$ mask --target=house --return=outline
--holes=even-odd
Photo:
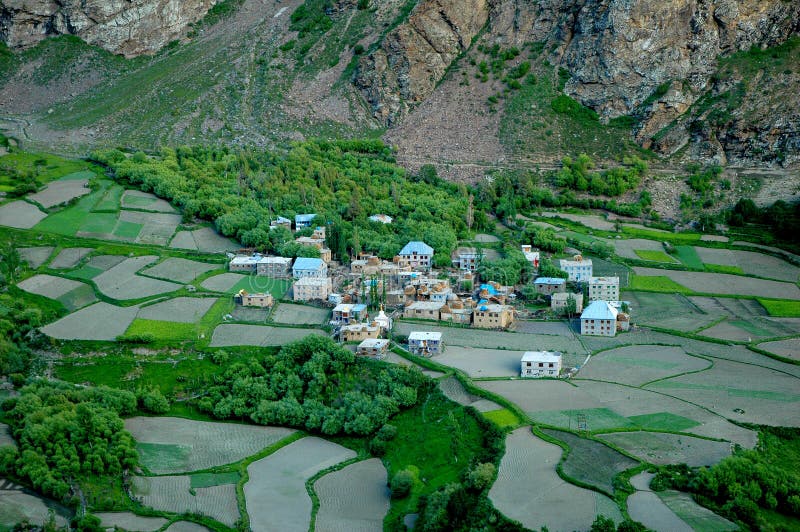
[[[466,306],[460,301],[452,301],[440,309],[440,320],[457,324],[468,325],[472,323],[473,310],[473,306]]]
[[[375,222],[386,224],[390,224],[394,221],[392,217],[384,214],[377,214],[369,216],[369,220]]]
[[[592,263],[591,259],[585,259],[580,255],[575,255],[572,260],[564,259],[559,259],[559,268],[569,275],[568,280],[576,282],[586,282],[592,277],[593,273]]]
[[[318,278],[323,278],[327,277],[327,264],[322,259],[316,258],[298,257],[295,261],[292,270],[293,278],[300,279],[307,277]]]
[[[366,317],[367,311],[367,306],[363,304],[358,304],[340,303],[333,309],[333,313],[330,322],[332,324],[348,324],[353,322],[360,321]]]
[[[386,304],[390,306],[395,306],[404,304],[406,298],[404,290],[391,290],[386,292]]]
[[[521,250],[526,259],[534,268],[539,269],[540,255],[539,251],[533,251],[532,246],[526,244],[521,246]]]
[[[234,272],[245,272],[250,273],[256,271],[256,267],[258,263],[263,257],[257,253],[249,256],[245,255],[237,255],[232,258],[229,263],[229,271]]]
[[[436,320],[440,320],[440,310],[445,304],[441,302],[419,301],[415,301],[405,307],[403,315],[406,318],[412,318]]]
[[[343,297],[341,293],[331,293],[328,297],[328,303],[332,304],[337,305],[343,302]]]
[[[326,230],[325,226],[316,226],[311,236],[312,239],[319,240],[323,242],[323,244],[326,239]]]
[[[615,336],[617,329],[617,321],[618,311],[606,301],[594,301],[585,308],[580,318],[581,326],[581,335],[608,336]]]
[[[381,359],[385,357],[387,353],[390,340],[370,338],[362,341],[358,346],[356,350],[356,354],[362,356],[372,356],[376,358]]]
[[[332,257],[332,253],[330,249],[325,246],[325,237],[319,238],[304,236],[295,238],[295,242],[306,246],[313,247],[319,251],[320,255],[320,259],[327,263],[331,261]],[[324,236],[324,228],[317,228],[322,229],[322,233]]]
[[[463,271],[468,271],[472,272],[476,271],[480,263],[482,253],[473,247],[458,247],[451,256],[452,266]]]
[[[292,223],[290,219],[278,215],[277,219],[270,222],[270,230],[274,229],[278,227],[284,227],[291,230]]]
[[[411,241],[403,247],[399,254],[400,258],[405,260],[413,268],[430,269],[434,252],[433,248],[420,241]]]
[[[295,216],[295,229],[300,229],[312,226],[314,218],[316,217],[316,214],[299,214]]]
[[[562,366],[562,358],[560,352],[537,351],[530,351],[524,353],[521,359],[521,371],[520,376],[528,378],[547,377],[558,377]]]
[[[562,278],[539,277],[533,282],[537,293],[545,295],[551,295],[555,293],[566,291],[566,280]]]
[[[268,293],[255,293],[251,294],[242,289],[234,297],[235,302],[243,306],[260,307],[271,307],[274,302],[273,296]]]
[[[588,283],[588,297],[589,301],[603,300],[606,301],[615,301],[619,300],[619,277],[591,277]]]
[[[332,283],[330,278],[303,277],[293,284],[293,301],[327,300],[332,290]]]
[[[292,258],[286,257],[277,257],[271,256],[269,257],[263,257],[256,263],[256,271],[258,275],[268,276],[275,278],[287,278],[291,277],[291,272]]]
[[[576,294],[570,293],[562,292],[552,294],[551,299],[551,310],[558,314],[565,314],[567,308],[569,299],[572,298],[575,302],[575,308],[574,312],[580,314],[583,310],[583,294],[575,293]]]
[[[446,303],[448,299],[452,297],[453,292],[449,286],[438,285],[430,289],[428,293],[428,298],[431,302]]]
[[[442,353],[444,349],[444,345],[442,341],[442,332],[422,332],[416,331],[409,334],[408,339],[409,352],[416,355],[425,356],[429,356]]]
[[[507,305],[479,303],[473,313],[473,326],[477,328],[491,329],[502,328],[504,329],[510,326],[514,321],[514,314],[513,307]]]
[[[369,338],[375,339],[380,337],[381,329],[376,323],[353,323],[346,325],[342,325],[339,330],[340,340],[344,342],[362,341]]]

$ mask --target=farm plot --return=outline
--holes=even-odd
[[[28,264],[31,269],[36,269],[45,263],[52,253],[55,247],[43,246],[37,247],[16,248],[22,260]]]
[[[293,434],[296,430],[279,427],[270,427],[228,423],[207,422],[168,417],[133,417],[125,420],[125,427],[133,436],[136,441],[142,465],[155,474],[181,473],[209,468],[239,461]]]
[[[50,264],[49,267],[55,269],[68,269],[73,268],[94,250],[93,248],[67,248],[62,250]]]
[[[648,385],[647,388],[659,391],[705,407],[723,416],[747,422],[777,426],[800,426],[800,379],[774,370],[726,360],[715,360],[714,367],[699,374],[690,374],[672,378]]]
[[[706,263],[737,267],[748,274],[792,282],[797,282],[800,272],[800,268],[778,258],[758,252],[700,247],[694,247],[702,261]]]
[[[18,287],[27,292],[43,296],[52,299],[57,299],[71,291],[76,289],[83,285],[81,282],[45,274],[38,274],[18,283]]]
[[[136,190],[126,190],[123,194],[121,200],[121,206],[126,209],[135,209],[154,212],[169,213],[175,213],[176,209],[166,201],[152,194]]]
[[[317,325],[324,324],[330,316],[330,310],[328,309],[313,307],[309,306],[284,303],[280,303],[273,312],[272,317],[273,322],[287,324],[310,325]]]
[[[133,491],[137,499],[144,505],[159,510],[181,513],[192,513],[208,516],[232,528],[240,516],[236,498],[236,489],[235,484],[228,484],[206,487],[193,487],[189,476],[133,477]]]
[[[29,229],[33,227],[48,215],[32,204],[21,200],[17,200],[0,206],[0,225],[10,227],[21,229]]]
[[[193,522],[187,521],[177,521],[170,525],[164,532],[210,532],[208,528]]]
[[[762,349],[771,353],[791,359],[800,361],[800,338],[788,339],[758,344],[758,348]]]
[[[101,200],[96,203],[93,210],[96,212],[116,212],[120,210],[121,201],[121,197],[124,191],[124,190],[121,186],[114,184],[108,190]]]
[[[137,317],[142,319],[183,323],[196,323],[204,316],[217,300],[216,298],[184,297],[178,297],[146,306],[141,307]]]
[[[28,196],[29,199],[41,205],[47,209],[62,204],[66,203],[74,199],[88,194],[92,192],[88,185],[88,178],[80,178],[78,179],[63,179],[51,182],[42,190]],[[95,177],[92,172],[91,177]]]
[[[632,309],[632,315],[635,322],[646,325],[652,325],[664,328],[688,332],[710,324],[719,318],[721,314],[703,310],[694,304],[693,300],[679,294],[667,294],[659,293],[626,291],[621,297],[629,301]]]
[[[557,217],[562,218],[579,223],[593,229],[608,231],[614,231],[615,229],[614,223],[610,222],[604,218],[594,215],[582,215],[558,212],[545,212],[541,214],[542,217],[553,218]]]
[[[246,322],[258,324],[264,324],[269,313],[269,309],[250,307],[245,307],[236,305],[231,312],[234,321],[241,322]]]
[[[661,500],[653,491],[638,491],[629,496],[627,500],[627,507],[629,514],[632,519],[641,523],[649,530],[669,532],[693,532],[693,528],[683,521],[670,509]]]
[[[221,268],[221,265],[205,263],[181,258],[169,258],[151,267],[140,272],[145,275],[185,284],[189,283],[200,275],[216,269]]]
[[[177,232],[170,242],[169,247],[174,248],[194,250],[213,253],[235,250],[240,247],[236,242],[220,235],[210,227],[202,227],[198,229],[181,231]]]
[[[767,318],[752,318],[748,320],[740,319],[732,319],[725,321],[703,330],[699,334],[709,337],[727,340],[745,342],[749,342],[754,339],[761,339],[788,336],[800,333],[800,324],[796,323],[785,323],[780,321]]]
[[[280,346],[306,337],[313,334],[326,335],[324,331],[312,328],[287,328],[257,325],[237,324],[221,324],[214,329],[210,346],[215,347],[240,346],[257,346],[261,347],[272,346]]]
[[[281,448],[273,454],[252,463],[246,468],[250,479],[244,486],[244,492],[252,529],[263,531],[291,531],[306,532],[309,527],[312,503],[304,483],[320,471],[339,463],[357,457],[355,452],[339,445],[316,437],[306,437]]]
[[[615,239],[613,242],[615,252],[618,256],[630,259],[642,259],[642,257],[636,253],[637,251],[652,252],[658,252],[665,255],[664,248],[662,243],[654,240],[640,239]],[[675,262],[672,258],[667,255],[667,262]],[[653,260],[646,258],[644,260]]]
[[[314,488],[319,498],[320,504],[316,519],[315,530],[319,532],[339,532],[378,531],[383,530],[383,520],[390,507],[389,492],[387,485],[387,473],[380,459],[374,458],[352,464],[338,471],[332,472],[324,476],[315,483]]]
[[[544,441],[532,434],[529,427],[523,427],[510,433],[506,440],[506,452],[501,461],[497,479],[489,492],[489,498],[497,509],[510,518],[520,521],[527,528],[537,530],[545,526],[551,530],[588,530],[597,515],[601,514],[612,518],[616,522],[621,521],[621,514],[613,501],[604,495],[566,483],[557,475],[555,466],[560,460],[562,449],[556,445]]]
[[[159,517],[150,517],[140,516],[130,512],[100,512],[95,514],[101,521],[101,527],[106,529],[115,527],[124,530],[146,532],[154,532],[167,524],[169,520]]]
[[[448,346],[443,353],[435,357],[436,362],[452,367],[463,370],[472,377],[489,377],[518,376],[520,372],[520,360],[524,352],[520,351],[485,349],[455,346]]]
[[[139,310],[137,306],[127,307],[119,307],[103,302],[98,302],[66,316],[57,321],[47,325],[40,330],[51,338],[70,340],[97,340],[112,341],[125,332],[135,317]]]
[[[548,322],[524,320],[517,320],[513,326],[513,330],[518,333],[547,335],[574,336],[573,332],[566,321],[548,321]]]
[[[97,298],[92,287],[82,282],[80,286],[59,297],[58,300],[67,310],[72,311],[82,308],[97,301]]]
[[[238,289],[234,290],[234,288],[247,281],[251,277],[245,274],[233,273],[228,272],[210,277],[201,282],[201,286],[206,289],[211,291],[225,293],[233,293],[238,292]]]
[[[394,330],[395,335],[407,336],[411,332],[420,330],[441,332],[444,344],[448,346],[462,346],[478,348],[499,349],[507,349],[523,351],[530,350],[542,350],[559,351],[563,353],[587,354],[579,340],[573,336],[523,334],[510,332],[502,332],[469,328],[447,327],[409,322],[397,321]]]
[[[10,530],[17,524],[26,520],[33,524],[41,526],[47,523],[51,509],[55,510],[55,522],[60,527],[67,527],[68,523],[65,513],[58,508],[50,501],[24,492],[18,489],[0,491],[0,527],[4,530]]]
[[[690,495],[678,491],[670,490],[657,493],[660,499],[683,521],[689,525],[693,530],[700,531],[706,531],[721,532],[739,530],[738,526],[724,518],[701,506],[694,501]]]
[[[393,352],[390,350],[382,360],[387,363],[407,366],[410,367],[414,367],[420,370],[422,374],[434,379],[435,379],[444,375],[444,373],[424,368]]]
[[[503,407],[494,402],[468,392],[461,383],[454,377],[449,377],[439,382],[439,386],[443,394],[449,399],[464,406],[471,406],[481,412],[499,410]]]
[[[135,242],[140,243],[152,244],[162,246],[166,246],[172,237],[181,221],[181,216],[176,214],[158,213],[147,213],[136,211],[128,211],[122,210],[119,215],[120,224],[125,223],[137,225],[141,226],[141,229],[135,237]]]
[[[64,235],[75,236],[78,231],[80,231],[83,225],[88,222],[91,212],[94,206],[105,194],[111,183],[107,180],[98,180],[100,187],[89,194],[78,199],[76,203],[66,208],[49,215],[47,218],[36,225],[35,229]],[[110,219],[113,220],[115,215],[112,214]]]
[[[688,372],[699,371],[711,367],[712,363],[703,359],[687,355],[682,348],[678,347],[647,345],[635,345],[609,350],[593,355],[589,362],[580,369],[579,378],[616,382],[635,386],[639,386],[654,380],[677,375]]]
[[[650,268],[634,267],[634,274],[644,276],[665,276],[677,283],[695,292],[717,294],[755,296],[760,297],[781,299],[800,299],[800,290],[795,284],[784,282],[753,278],[727,274],[665,270]]]
[[[158,259],[154,255],[128,258],[94,278],[95,285],[105,295],[116,300],[136,299],[171,292],[180,289],[181,285],[170,282],[135,275],[137,271]]]
[[[598,435],[599,438],[609,442],[644,461],[659,465],[678,464],[685,463],[691,467],[708,466],[713,465],[731,455],[731,443],[715,441],[677,434],[644,432],[625,432]]]
[[[570,447],[569,453],[562,464],[562,470],[567,476],[598,488],[609,494],[614,492],[613,480],[616,475],[628,469],[638,466],[639,462],[599,442],[583,438],[573,433],[549,429],[543,429],[544,433],[565,443]]]

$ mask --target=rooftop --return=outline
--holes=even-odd
[[[581,315],[581,319],[588,319],[611,320],[616,319],[618,312],[615,308],[606,301],[599,300],[593,302],[587,307],[585,309]]]
[[[561,352],[537,351],[528,351],[523,354],[520,362],[534,362],[557,362],[561,360]]]
[[[402,248],[399,255],[411,255],[413,254],[432,255],[434,252],[433,248],[421,241],[411,241]]]
[[[364,304],[359,304],[341,303],[336,306],[333,310],[336,312],[360,312],[366,309],[368,307]]]
[[[540,277],[534,280],[534,284],[563,284],[567,281],[562,278]]]
[[[408,335],[409,340],[432,340],[436,341],[441,340],[442,334],[441,332],[423,331],[414,331]]]
[[[298,270],[318,270],[324,265],[324,261],[322,259],[318,258],[298,257],[295,261],[293,269]]]
[[[590,284],[602,284],[619,285],[619,277],[590,277]]]
[[[357,346],[360,348],[381,348],[389,344],[389,340],[385,339],[374,339],[366,339]]]
[[[509,305],[492,304],[478,304],[480,305],[475,309],[482,312],[490,312],[497,313],[512,309]]]
[[[295,217],[295,222],[305,223],[309,223],[316,217],[316,213],[312,213],[308,214],[297,214]]]

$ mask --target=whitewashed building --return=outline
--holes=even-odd
[[[555,378],[559,376],[562,366],[562,357],[560,352],[536,351],[529,351],[524,353],[521,359],[521,377],[527,378],[551,377]]]
[[[572,260],[564,259],[560,259],[559,264],[559,268],[568,274],[568,280],[576,282],[587,282],[593,275],[592,259],[585,259],[580,255],[575,255]]]
[[[540,252],[533,250],[531,245],[523,244],[521,246],[521,250],[526,259],[535,269],[539,269],[540,257]]]
[[[305,277],[298,280],[294,283],[292,288],[294,301],[327,300],[332,290],[332,283],[330,278],[323,278]]]
[[[431,269],[434,252],[434,249],[425,243],[420,241],[411,241],[403,247],[399,254],[399,257],[404,260],[413,268]]]
[[[615,336],[617,329],[617,319],[618,311],[606,301],[593,301],[583,312],[580,319],[581,325],[581,335],[608,336]]]
[[[589,301],[595,301],[599,300],[608,301],[615,301],[619,300],[619,277],[591,277],[588,283],[588,297]]]
[[[444,348],[441,332],[432,332],[426,331],[422,332],[416,331],[410,333],[408,339],[409,351],[413,354],[424,356],[428,356],[438,354],[442,352]]]

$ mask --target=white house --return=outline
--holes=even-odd
[[[434,253],[434,249],[430,246],[420,241],[411,241],[403,247],[398,255],[408,263],[412,267],[428,269],[432,266],[432,260]]]
[[[292,258],[275,256],[270,256],[268,257],[263,257],[257,262],[256,267],[257,274],[267,276],[278,278],[286,278],[290,277]]]
[[[372,221],[384,224],[390,224],[393,222],[393,218],[391,216],[384,214],[377,214],[369,216],[369,220]]]
[[[575,255],[573,260],[564,259],[560,259],[558,267],[569,275],[568,281],[584,282],[588,281],[593,275],[593,268],[591,259],[585,259],[580,255]]]
[[[372,356],[381,359],[385,357],[389,346],[389,340],[383,339],[368,338],[362,341],[358,346],[356,352],[357,355],[368,356]]]
[[[562,358],[560,352],[537,351],[529,351],[524,353],[521,359],[521,377],[531,378],[546,377],[558,377],[562,366]]]
[[[453,253],[451,258],[453,267],[464,271],[468,271],[472,272],[476,271],[479,265],[481,257],[481,253],[474,247],[458,247]]]
[[[229,271],[234,272],[251,272],[255,271],[258,263],[262,260],[262,256],[257,253],[252,255],[238,255],[232,258],[229,263]]]
[[[294,301],[326,300],[331,292],[332,288],[332,283],[330,278],[305,277],[296,281],[293,285],[292,289]]]
[[[424,356],[439,354],[443,351],[442,332],[410,332],[408,339],[409,345],[409,351],[413,354]]]
[[[526,259],[534,268],[538,269],[540,260],[540,251],[533,251],[532,246],[527,244],[523,244],[525,245],[521,245],[521,250]]]
[[[591,277],[588,283],[588,297],[589,301],[603,300],[604,301],[615,301],[619,300],[619,277]]]
[[[593,301],[583,312],[580,319],[581,325],[581,335],[610,336],[615,336],[617,328],[617,319],[618,311],[606,301]]]
[[[299,279],[306,277],[317,278],[323,278],[327,277],[327,265],[321,258],[314,258],[300,257],[296,259],[292,268],[292,273],[294,278]]]

